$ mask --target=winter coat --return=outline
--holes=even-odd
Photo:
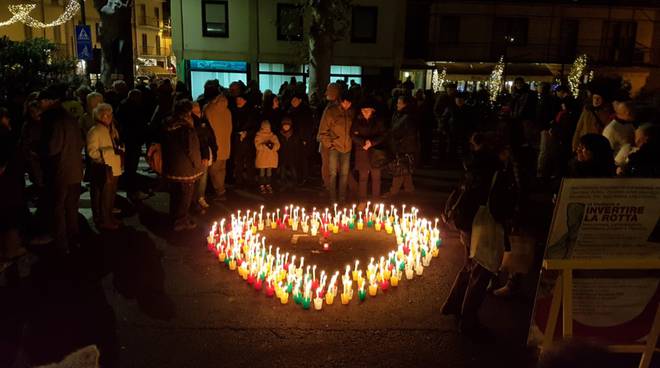
[[[127,145],[140,146],[147,140],[148,122],[150,118],[143,104],[136,103],[128,99],[124,99],[120,104],[115,114],[115,118],[118,123],[118,128],[121,135],[122,139]]]
[[[161,145],[163,165],[163,176],[169,180],[180,182],[190,182],[194,181],[203,174],[204,169],[201,163],[201,157],[199,140],[194,128],[190,123],[181,119],[174,118],[168,123],[161,141]]]
[[[397,111],[392,118],[392,122],[388,138],[390,151],[396,155],[399,154],[415,154],[418,150],[417,131],[412,114],[405,110],[400,112]]]
[[[353,147],[355,154],[355,168],[358,170],[371,170],[371,156],[375,147],[379,146],[385,139],[386,132],[383,121],[373,116],[370,120],[367,120],[360,114],[353,124],[351,130],[351,137],[353,141]],[[371,147],[367,150],[362,149],[367,139],[371,142]]]
[[[518,119],[522,121],[529,120],[534,120],[536,116],[536,110],[537,98],[536,94],[529,89],[529,87],[525,86],[519,91],[514,92],[512,95],[511,109],[511,113],[513,118]]]
[[[256,134],[254,141],[256,152],[255,166],[257,169],[268,168],[278,168],[278,151],[280,148],[280,143],[276,135],[271,131],[270,124],[266,121],[261,123],[261,129]]]
[[[635,152],[630,154],[626,165],[624,169],[624,176],[632,177],[653,178],[660,178],[660,162],[658,159],[660,156],[660,146],[653,143],[646,143]]]
[[[254,145],[252,144],[258,127],[258,122],[259,116],[258,112],[251,107],[247,103],[241,108],[235,107],[232,111],[232,120],[233,126],[232,130],[234,138],[235,152],[240,155],[246,155],[250,156],[254,154]],[[240,132],[244,132],[247,134],[243,140],[240,139]]]
[[[572,147],[574,153],[576,151],[582,136],[589,133],[601,134],[606,125],[612,120],[612,109],[602,104],[600,107],[596,108],[589,106],[584,107],[577,123],[577,124],[574,136],[573,134]]]
[[[215,134],[212,128],[208,122],[205,118],[200,118],[193,116],[194,125],[198,138],[200,146],[200,152],[202,160],[216,161],[217,157],[218,147],[216,143]]]
[[[215,135],[215,140],[217,147],[217,160],[226,160],[230,158],[232,127],[232,114],[228,107],[228,102],[226,98],[220,98],[217,103],[210,103],[205,106],[204,111],[204,116],[208,121]]]
[[[289,110],[288,114],[292,121],[293,126],[293,130],[300,138],[302,140],[308,143],[308,144],[313,141],[316,135],[317,128],[315,122],[312,112],[309,106],[301,103],[301,105],[296,108],[292,107]]]
[[[281,131],[278,135],[280,146],[278,153],[279,159],[279,166],[282,167],[286,165],[296,167],[298,166],[302,159],[303,149],[302,151],[303,143],[298,134],[293,129],[288,132]]]
[[[121,156],[117,152],[115,148],[119,139],[119,134],[113,123],[107,126],[97,122],[87,133],[86,146],[87,157],[94,163],[109,166],[112,170],[112,176],[120,176],[122,173]]]
[[[355,115],[353,108],[345,110],[338,104],[330,104],[325,110],[321,119],[318,136],[320,141],[324,147],[344,153],[350,152],[352,147],[351,128]]]
[[[62,185],[76,184],[81,182],[83,175],[82,152],[85,142],[82,131],[74,117],[61,107],[56,107],[42,113],[41,119],[45,134],[44,145],[42,148],[43,161],[45,165],[44,177],[47,183],[51,180],[55,183]]]
[[[559,109],[558,99],[550,94],[539,96],[537,105],[536,106],[536,121],[537,127],[541,130],[545,130],[549,129],[550,125]]]
[[[454,139],[464,141],[468,139],[471,134],[475,131],[477,119],[478,117],[476,112],[470,105],[463,105],[461,108],[454,104],[450,104],[441,118],[441,124],[444,128],[446,133],[450,135]]]
[[[623,166],[634,145],[634,139],[635,129],[633,124],[624,122],[614,119],[604,128],[602,133],[605,138],[607,138],[613,151],[615,162],[617,166]]]

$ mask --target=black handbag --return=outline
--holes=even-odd
[[[446,202],[441,218],[444,223],[455,228],[455,229],[467,232],[471,231],[472,222],[479,206],[476,196],[472,194],[468,188],[464,185],[460,185],[451,192],[449,197]]]

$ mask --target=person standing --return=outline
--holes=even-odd
[[[167,123],[162,141],[163,174],[170,187],[170,214],[174,231],[178,231],[197,228],[196,223],[189,217],[189,210],[194,193],[195,182],[203,173],[199,141],[194,128],[192,114],[193,104],[188,100],[181,100],[175,104],[173,117]]]
[[[223,95],[219,95],[214,98],[205,106],[203,114],[208,121],[214,133],[216,145],[218,149],[216,157],[209,168],[209,174],[215,193],[215,201],[226,200],[225,180],[226,176],[227,161],[230,157],[232,129],[232,114],[228,107],[228,99]]]
[[[254,163],[256,153],[254,143],[254,138],[257,128],[258,112],[252,108],[248,103],[247,95],[238,95],[235,99],[235,107],[232,112],[234,139],[233,145],[234,161],[234,178],[237,185],[241,185],[247,182],[249,184],[254,182]]]
[[[381,167],[375,162],[374,151],[377,155],[383,151],[375,151],[375,147],[377,147],[384,141],[386,132],[383,122],[376,114],[376,107],[373,101],[368,100],[360,105],[360,112],[354,122],[351,129],[351,137],[353,141],[353,147],[355,154],[355,166],[359,173],[359,201],[366,202],[369,177],[371,177],[372,185],[372,197],[375,199],[380,197],[381,183]]]
[[[583,135],[591,133],[596,134],[601,134],[606,125],[612,120],[612,110],[611,103],[605,100],[604,92],[596,88],[592,88],[591,93],[591,103],[585,105],[579,118],[572,141],[572,148],[573,152],[577,152],[578,147],[580,144],[580,139]]]
[[[94,223],[100,230],[116,230],[121,223],[112,216],[119,177],[122,173],[122,163],[123,147],[120,141],[118,132],[113,123],[113,110],[111,105],[102,102],[94,109],[93,114],[96,124],[88,131],[86,139],[86,151],[91,164],[90,169],[91,173],[90,177],[91,185],[90,196]]]
[[[79,201],[83,171],[82,157],[81,153],[85,144],[82,131],[75,118],[62,107],[60,101],[64,94],[59,85],[52,85],[43,90],[39,95],[42,112],[41,120],[45,130],[42,153],[44,158],[45,168],[44,180],[48,198],[52,224],[52,231],[56,249],[62,254],[68,254],[72,247],[77,246],[79,240],[78,215]]]
[[[193,109],[192,114],[194,125],[199,141],[202,167],[203,173],[197,181],[195,191],[195,199],[203,214],[205,209],[210,207],[205,197],[206,193],[208,173],[208,169],[212,162],[216,160],[218,149],[215,138],[215,134],[207,119],[203,116],[198,102],[193,102]]]
[[[254,141],[256,152],[255,166],[259,171],[259,188],[261,194],[272,194],[273,190],[271,185],[272,171],[278,167],[278,152],[280,145],[277,135],[272,132],[270,122],[265,120],[261,122],[260,130],[256,134]]]
[[[391,197],[398,194],[402,186],[405,192],[410,193],[414,192],[414,186],[412,177],[412,173],[414,169],[414,156],[417,150],[417,133],[412,112],[412,97],[400,96],[397,101],[397,112],[393,115],[391,127],[389,135],[389,144],[390,152],[394,155],[394,159],[390,164],[392,171],[393,178],[390,190],[384,197]]]
[[[633,126],[634,116],[632,110],[632,104],[630,101],[614,102],[615,118],[604,128],[602,133],[605,138],[607,138],[613,151],[615,163],[619,169],[623,167],[634,145],[635,127]]]
[[[318,156],[318,151],[314,141],[317,129],[312,111],[307,103],[304,101],[305,97],[303,93],[296,93],[291,100],[291,106],[288,112],[292,125],[292,130],[299,138],[303,150],[297,159],[297,163],[300,167],[298,172],[303,175],[299,176],[303,184],[310,177],[310,168],[313,162],[313,158]]]
[[[328,148],[328,159],[329,177],[328,188],[331,202],[344,202],[346,198],[348,175],[350,167],[350,160],[352,144],[351,133],[351,129],[355,115],[354,111],[352,107],[353,98],[348,92],[344,92],[340,98],[339,104],[330,104],[326,109],[321,120],[318,134],[322,147]],[[337,176],[339,176],[339,183],[337,183]]]
[[[150,117],[143,100],[143,93],[137,89],[133,89],[128,94],[127,98],[122,101],[118,107],[115,115],[121,137],[126,146],[126,152],[123,177],[129,198],[134,201],[138,201],[146,199],[150,195],[138,190],[138,176],[137,172],[143,145],[147,139],[147,124]]]
[[[298,182],[299,172],[299,166],[300,156],[304,155],[303,150],[304,147],[300,138],[296,131],[294,131],[292,120],[288,117],[283,117],[278,137],[280,144],[278,163],[279,177],[282,191],[294,188]]]
[[[330,148],[324,145],[320,135],[320,126],[317,135],[317,139],[320,143],[320,150],[322,163],[321,172],[322,179],[326,190],[330,190],[330,180],[329,157]],[[321,117],[321,124],[327,110],[333,106],[339,103],[339,98],[341,93],[341,89],[339,85],[335,83],[329,83],[326,89],[326,101],[327,103],[323,110],[323,113]]]

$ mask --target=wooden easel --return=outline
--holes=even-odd
[[[559,270],[559,275],[553,290],[553,297],[549,312],[549,316],[543,339],[542,350],[552,345],[560,309],[563,311],[562,326],[562,334],[564,338],[571,337],[573,332],[573,318],[572,314],[573,306],[573,270],[651,270],[660,269],[660,259],[612,259],[578,260],[545,260],[543,266],[547,270]],[[649,368],[654,352],[660,352],[660,348],[656,348],[657,343],[660,332],[660,304],[658,307],[645,344],[625,345],[611,345],[607,347],[611,352],[626,353],[641,353],[639,368]]]

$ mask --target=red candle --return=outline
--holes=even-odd
[[[256,279],[256,281],[254,281],[254,288],[255,290],[260,291],[262,288],[263,283],[260,279]]]
[[[387,291],[389,287],[389,281],[385,280],[384,280],[380,283],[380,287],[383,292]]]
[[[251,275],[248,275],[247,282],[250,286],[251,285],[255,283],[255,278],[254,276],[250,274]]]
[[[317,290],[319,286],[319,281],[317,280],[313,280],[312,283],[312,290]]]
[[[270,283],[266,288],[265,291],[267,297],[273,297],[274,293],[274,289]]]
[[[408,255],[410,251],[410,248],[408,246],[404,245],[403,248],[403,253],[406,255]]]
[[[237,259],[236,262],[238,267],[240,267],[242,265],[243,261],[242,259]]]

